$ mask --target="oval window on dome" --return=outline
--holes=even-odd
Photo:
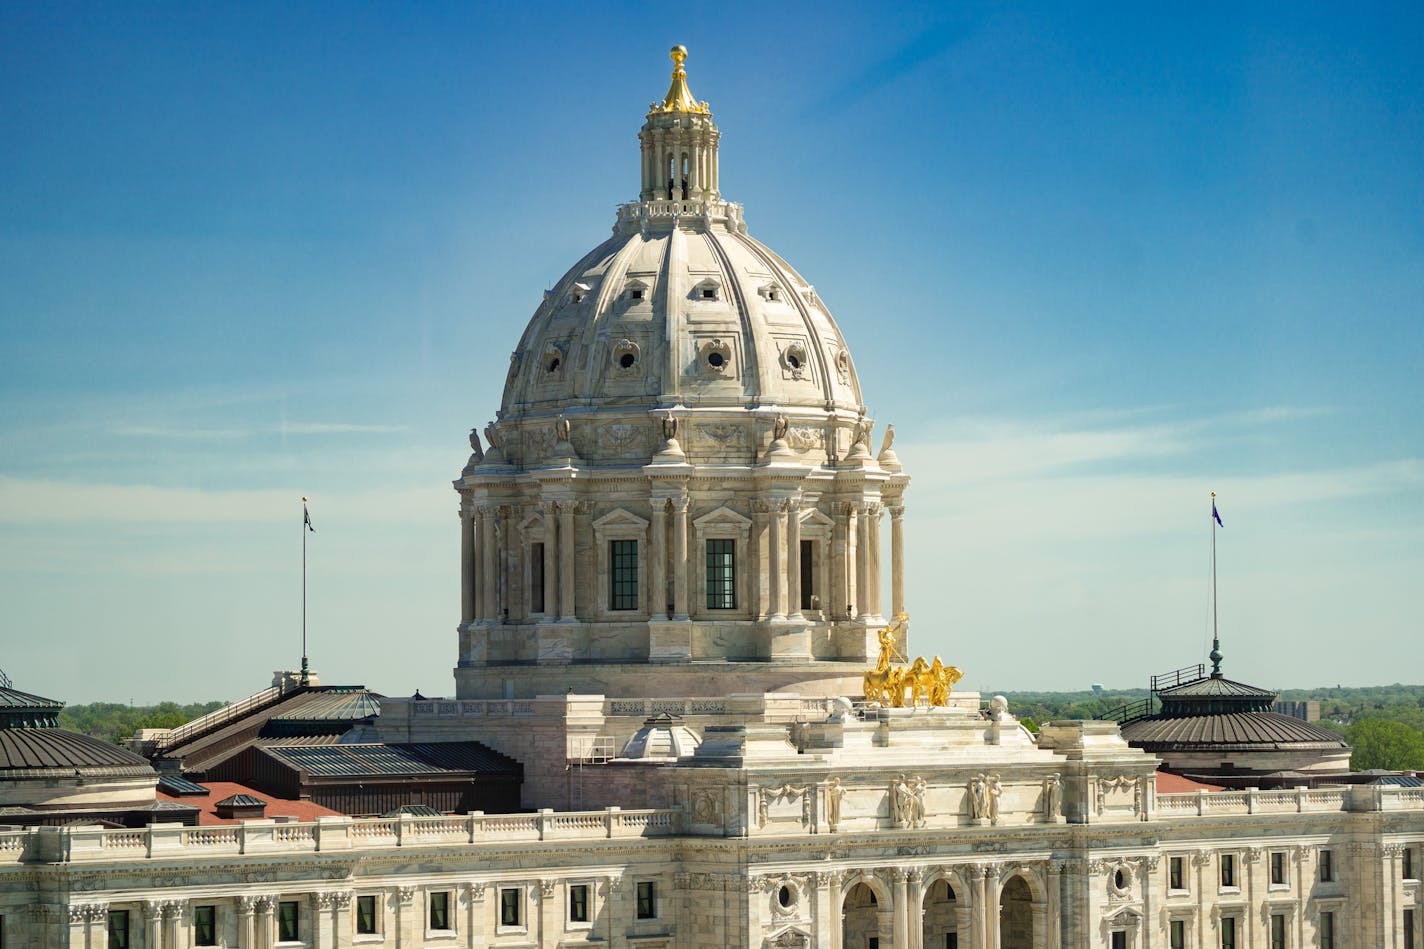
[[[636,358],[632,353],[624,352],[619,358],[619,364],[621,368],[628,369],[632,367],[636,362]]]
[[[557,356],[553,356],[548,361],[546,365],[546,372],[551,373],[557,372],[561,364],[561,359]]]
[[[801,362],[795,353],[788,352],[787,361],[790,367],[794,369],[797,369],[801,367]]]
[[[722,353],[715,351],[708,353],[707,358],[707,363],[715,368],[720,368],[725,365],[725,359]]]

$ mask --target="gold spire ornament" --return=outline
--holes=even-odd
[[[650,111],[656,113],[667,113],[671,112],[701,114],[710,114],[710,108],[706,102],[699,102],[692,96],[686,81],[686,73],[682,65],[688,55],[685,46],[678,45],[671,48],[670,56],[675,66],[672,75],[672,83],[662,103],[654,103]]]

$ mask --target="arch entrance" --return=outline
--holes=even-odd
[[[961,944],[968,949],[969,909],[967,902],[955,888],[954,883],[948,879],[937,879],[927,887],[923,898],[921,946],[925,949],[960,949]]]
[[[1022,877],[1014,876],[1003,886],[1000,903],[1000,949],[1033,949],[1035,935],[1033,897],[1028,885]]]
[[[866,883],[858,882],[845,893],[842,908],[842,935],[841,946],[845,949],[891,949],[892,908],[887,894],[883,899]]]

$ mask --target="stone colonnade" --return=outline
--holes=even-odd
[[[523,503],[476,502],[467,496],[461,508],[461,620],[463,625],[500,625],[537,611],[515,601],[515,589],[524,587],[529,577],[528,538],[522,536],[520,515],[536,516],[537,541],[543,545],[542,578],[544,622],[568,622],[589,618],[595,607],[577,592],[579,532],[575,516],[589,513],[589,502],[565,498]],[[870,498],[830,503],[830,529],[822,540],[821,562],[812,566],[814,576],[826,578],[828,588],[817,591],[826,617],[841,617],[843,608],[852,607],[856,621],[870,624],[885,616],[882,599],[881,522],[887,510],[891,521],[891,616],[905,610],[904,505]],[[819,509],[799,494],[754,500],[751,505],[759,536],[766,535],[765,595],[740,564],[748,606],[755,615],[773,621],[803,621],[801,544],[810,515]],[[688,544],[694,531],[692,498],[687,494],[655,494],[648,499],[647,564],[647,612],[651,621],[687,621],[694,610],[689,598],[704,564]],[[634,511],[642,505],[629,501],[627,507]]]

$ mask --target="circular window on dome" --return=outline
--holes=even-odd
[[[555,345],[549,345],[543,352],[540,362],[544,376],[548,381],[560,377],[564,361],[564,355],[561,349]]]
[[[796,903],[796,894],[790,885],[783,885],[778,889],[777,896],[777,901],[781,908],[786,909],[792,908]]]
[[[630,375],[637,365],[640,357],[640,347],[638,343],[630,339],[625,338],[617,343],[612,350],[612,360],[615,373],[619,375]]]
[[[715,375],[725,375],[730,371],[732,353],[730,345],[722,339],[718,338],[705,341],[700,345],[699,350],[701,358],[700,362],[705,371]]]
[[[800,379],[806,378],[807,374],[808,357],[805,345],[800,341],[793,341],[786,344],[781,351],[781,361],[785,377]]]

